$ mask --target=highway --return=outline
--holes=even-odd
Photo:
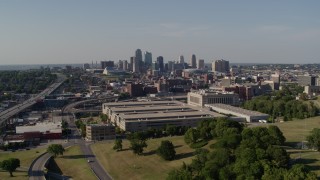
[[[96,176],[98,180],[112,180],[112,178],[98,161],[91,150],[90,143],[82,139],[78,130],[76,127],[72,114],[73,110],[74,107],[82,103],[88,102],[91,101],[97,101],[97,99],[92,99],[90,100],[86,100],[72,103],[64,107],[62,111],[62,112],[66,115],[62,118],[67,121],[71,130],[71,134],[68,139],[67,143],[61,144],[65,147],[71,146],[74,145],[79,145],[81,150],[85,156],[87,160],[89,160],[88,164]],[[45,178],[43,170],[44,170],[46,162],[48,161],[51,156],[50,154],[46,153],[37,158],[31,165],[29,171],[29,180],[44,180]],[[109,97],[111,98],[106,98],[109,99],[114,99],[114,97]]]
[[[1,112],[0,113],[0,124],[4,123],[7,120],[18,113],[28,108],[37,103],[37,101],[42,100],[48,95],[50,94],[58,88],[65,80],[65,78],[59,77],[58,80],[59,78],[58,82],[52,84],[47,88],[43,91],[35,96],[23,102]]]

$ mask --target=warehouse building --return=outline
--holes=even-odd
[[[210,118],[219,117],[225,117],[222,115],[211,111],[207,108],[202,108],[190,106],[181,102],[177,101],[148,101],[146,102],[128,102],[106,103],[103,104],[103,113],[107,114],[112,123],[118,126],[123,130],[132,132],[137,131],[147,130],[149,128],[154,128],[156,129],[165,127],[166,125],[195,127],[201,120]]]
[[[269,116],[268,114],[264,114],[256,111],[252,111],[224,104],[206,104],[205,107],[207,107],[219,113],[222,113],[227,115],[230,114],[239,117],[241,117],[246,119],[246,122],[259,122],[259,120],[266,120],[270,117]]]

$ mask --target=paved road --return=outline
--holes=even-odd
[[[83,153],[90,162],[88,162],[89,165],[92,170],[100,180],[112,180],[112,178],[98,161],[94,155],[91,149],[90,145],[91,144],[80,138],[80,134],[79,133],[76,129],[75,123],[73,118],[70,114],[75,106],[82,102],[78,102],[71,104],[67,105],[64,109],[64,112],[67,113],[67,117],[66,120],[68,121],[69,125],[69,126],[72,130],[72,133],[77,140],[78,138],[77,142],[79,145]],[[113,99],[115,97],[110,97],[110,99]]]
[[[94,155],[92,151],[89,143],[82,139],[78,131],[74,122],[73,116],[71,116],[71,113],[74,107],[79,104],[84,102],[91,101],[93,100],[84,100],[86,101],[81,101],[69,104],[63,110],[64,114],[66,115],[62,118],[65,120],[69,123],[69,127],[71,130],[71,136],[70,134],[68,143],[63,144],[64,147],[70,146],[78,144],[80,147],[83,153],[90,162],[88,162],[88,164],[97,177],[97,179],[104,180],[112,180],[112,178],[101,165],[98,161]],[[48,161],[51,156],[50,154],[46,153],[45,154],[39,157],[35,161],[31,166],[29,172],[29,180],[41,180],[45,179],[43,170],[44,170],[45,163]],[[115,97],[110,97],[111,100]]]
[[[46,97],[45,96],[50,94],[60,86],[65,80],[65,78],[63,77],[59,77],[56,83],[51,84],[50,86],[40,93],[33,97],[32,97],[24,102],[10,108],[4,111],[0,112],[0,124],[1,124],[16,114],[28,108],[37,103],[37,101],[42,100]]]
[[[29,172],[29,180],[43,180],[45,179],[43,170],[46,163],[50,158],[53,155],[46,153],[45,153],[39,157],[38,158],[33,164],[31,168],[30,167],[28,174]]]

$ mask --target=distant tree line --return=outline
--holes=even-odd
[[[262,112],[270,115],[270,120],[283,116],[284,121],[291,120],[294,118],[302,119],[304,118],[316,116],[318,112],[318,108],[311,102],[307,103],[294,98],[300,93],[302,93],[301,87],[297,86],[292,87],[284,86],[282,90],[277,91],[270,94],[256,97],[251,100],[245,102],[243,106],[246,109]]]
[[[237,122],[221,118],[217,119],[207,120],[203,122],[195,129],[199,139],[201,138],[216,139],[216,143],[209,147],[213,149],[211,152],[210,150],[198,148],[195,153],[195,159],[192,160],[191,164],[183,164],[181,168],[176,170],[172,170],[168,175],[167,180],[184,179],[257,179],[269,180],[272,179],[317,179],[316,175],[308,170],[306,166],[299,164],[290,164],[290,156],[282,146],[285,142],[285,138],[277,126],[262,127],[248,128],[244,128]],[[196,139],[190,139],[196,142]]]
[[[21,93],[34,94],[48,87],[51,83],[55,81],[57,77],[57,75],[51,73],[50,69],[42,69],[38,70],[18,71],[0,71],[0,92],[7,91],[12,91],[15,93]]]

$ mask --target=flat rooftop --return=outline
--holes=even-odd
[[[136,106],[149,105],[153,105],[168,104],[168,105],[172,104],[176,104],[175,101],[142,101],[144,102],[138,101],[134,101],[136,102],[117,102],[107,103],[103,103],[103,106],[115,107],[124,106],[122,107],[129,106]]]
[[[61,122],[43,122],[41,123],[36,123],[35,125],[25,126],[16,126],[16,132],[17,134],[21,134],[25,132],[37,132],[48,133],[46,132],[55,133],[62,133]]]
[[[168,106],[161,105],[157,106],[153,105],[148,105],[136,106],[118,107],[111,107],[110,109],[114,112],[120,112],[118,113],[125,112],[144,111],[153,111],[157,110],[161,111],[170,110],[189,110],[193,109],[185,106],[183,106],[176,104],[172,105],[166,105]]]
[[[112,111],[112,114],[118,114],[118,116],[126,120],[132,121],[137,120],[165,120],[194,118],[213,117],[224,117],[224,115],[211,111],[207,108],[201,108],[188,105],[179,101],[149,101],[147,102],[137,102],[105,103],[104,106],[105,108],[109,107]],[[117,104],[119,106],[113,106]]]
[[[219,108],[225,110],[227,110],[231,112],[238,113],[248,116],[268,116],[268,114],[261,113],[256,111],[247,110],[242,108],[236,107],[230,105],[222,104],[205,104],[206,107],[214,107]]]

